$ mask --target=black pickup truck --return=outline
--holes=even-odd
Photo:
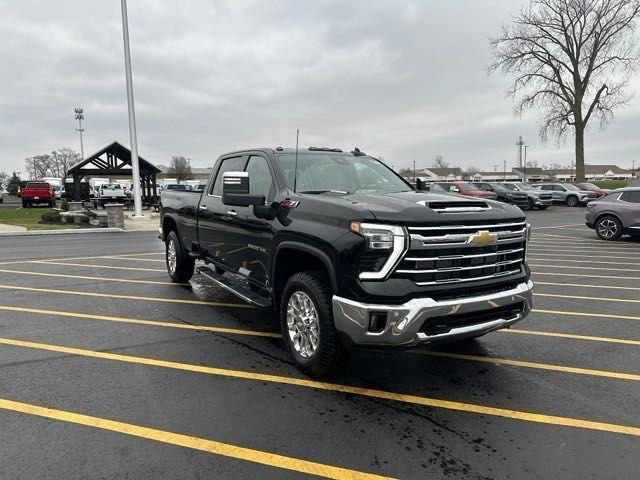
[[[532,283],[524,255],[530,229],[520,208],[502,203],[447,194],[421,193],[377,159],[366,155],[357,149],[349,153],[333,148],[284,149],[279,147],[238,151],[219,157],[204,191],[185,192],[165,191],[161,197],[161,238],[165,241],[167,270],[173,282],[186,282],[193,276],[196,259],[205,262],[196,271],[249,303],[278,311],[284,339],[298,367],[310,375],[327,375],[338,369],[353,346],[408,346],[465,340],[511,325],[527,316],[532,304]]]

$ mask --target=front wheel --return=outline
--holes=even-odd
[[[604,240],[617,240],[622,234],[622,224],[615,216],[607,215],[597,220],[595,227],[596,232],[599,237]]]
[[[174,229],[172,230],[167,237],[165,244],[166,254],[166,262],[168,274],[173,282],[180,283],[185,283],[193,276],[195,265],[195,260],[187,254],[180,241]]]
[[[290,278],[285,286],[280,307],[280,319],[284,340],[298,368],[308,375],[321,377],[330,375],[337,371],[345,362],[347,355],[334,324],[332,309],[332,293],[328,282],[324,275],[314,271],[296,273]]]
[[[566,200],[566,205],[570,207],[575,207],[577,206],[579,202],[577,197],[572,195],[573,196],[569,196]]]

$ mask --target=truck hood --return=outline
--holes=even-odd
[[[523,218],[525,214],[517,207],[496,201],[450,194],[423,193],[417,192],[400,192],[396,193],[378,194],[359,193],[338,197],[332,197],[332,201],[345,202],[358,209],[366,209],[379,221],[383,222],[409,224],[413,223],[440,222],[444,221],[448,222],[467,221],[471,218],[479,220],[488,219],[494,220],[501,219]],[[492,208],[478,212],[445,213],[436,211],[435,208],[450,205],[458,207],[471,206],[480,202],[485,203]]]

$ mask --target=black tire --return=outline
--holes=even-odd
[[[165,255],[168,274],[173,282],[178,283],[185,283],[189,281],[193,275],[195,266],[195,259],[189,256],[183,247],[174,229],[168,235],[165,242]],[[171,252],[171,248],[175,254],[175,263],[170,262]]]
[[[22,207],[24,208],[28,208],[28,203],[24,200],[22,200]]]
[[[578,197],[574,196],[575,195],[571,195],[566,198],[566,205],[570,207],[577,207],[579,202]]]
[[[527,205],[527,209],[532,211],[533,209],[534,211],[535,207],[533,199],[529,198],[528,197]]]
[[[614,216],[610,215],[605,215],[597,219],[595,226],[595,230],[597,234],[601,239],[613,241],[619,239],[622,235],[623,231],[623,227],[619,219]]]
[[[49,201],[48,204],[49,208],[53,208],[55,204],[54,203],[53,201]]]
[[[345,362],[347,358],[347,353],[340,339],[334,324],[332,309],[332,292],[328,281],[323,274],[313,271],[297,273],[291,276],[285,285],[280,306],[280,322],[284,340],[296,364],[301,371],[311,376],[320,377],[326,377],[336,372]],[[297,350],[291,337],[288,324],[288,308],[290,297],[300,292],[304,293],[311,300],[316,311],[318,320],[317,345],[314,352],[309,355],[305,356]]]
[[[545,210],[549,208],[549,205],[544,205],[539,207],[541,211],[542,210]]]

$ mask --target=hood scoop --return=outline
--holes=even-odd
[[[485,201],[435,201],[429,202],[425,201],[421,201],[417,203],[427,207],[438,213],[459,213],[482,212],[492,209]]]

